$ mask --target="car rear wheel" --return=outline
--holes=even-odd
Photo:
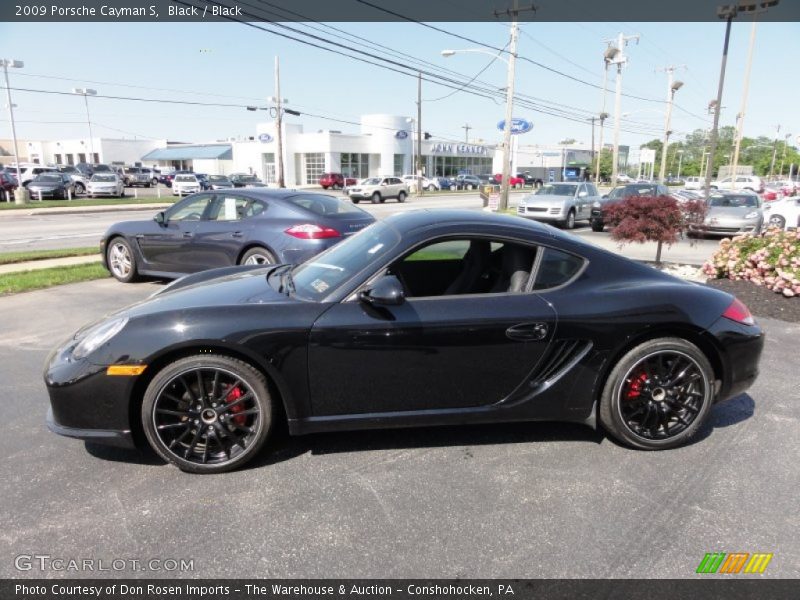
[[[374,192],[371,197],[371,201],[373,204],[377,204],[383,201],[380,193],[378,192]]]
[[[136,260],[130,245],[123,237],[116,237],[109,242],[106,252],[107,265],[110,272],[119,282],[128,283],[135,281],[138,277]]]
[[[272,421],[273,405],[265,376],[249,363],[222,355],[206,354],[181,359],[169,364],[156,375],[145,392],[141,415],[144,430],[149,443],[162,458],[185,471],[195,473],[216,473],[232,470],[244,464],[256,455],[268,437]]]
[[[405,202],[406,198],[406,194],[404,191],[400,191],[398,195],[398,202],[401,203]]]
[[[604,428],[618,441],[638,449],[653,450],[672,448],[684,444],[695,436],[709,416],[713,400],[714,372],[706,356],[697,346],[681,338],[658,338],[639,345],[626,353],[613,369],[605,385],[600,403],[599,417]]]
[[[261,247],[255,247],[248,250],[242,257],[240,261],[240,265],[265,265],[274,264],[277,262],[275,256],[265,248]]]
[[[786,221],[782,216],[778,215],[772,215],[769,220],[769,227],[776,227],[781,229],[785,228]]]

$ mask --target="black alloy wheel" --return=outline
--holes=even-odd
[[[130,245],[123,237],[116,237],[109,241],[106,251],[106,256],[107,266],[112,275],[119,281],[123,283],[129,283],[135,281],[138,277],[137,265],[136,258]]]
[[[221,355],[206,354],[178,360],[161,370],[147,388],[141,412],[145,433],[153,449],[164,459],[185,471],[196,473],[217,473],[237,468],[255,456],[267,439],[272,421],[272,402],[264,375],[247,362]]]
[[[680,338],[661,338],[643,343],[626,354],[618,363],[608,378],[600,404],[600,419],[604,427],[618,440],[636,448],[653,450],[671,448],[685,443],[696,434],[710,413],[713,400],[714,374],[708,359],[694,344]]]

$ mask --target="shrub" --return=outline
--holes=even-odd
[[[703,201],[689,201],[681,203],[669,196],[648,197],[644,196],[631,196],[606,208],[604,220],[613,227],[611,234],[611,238],[624,244],[632,242],[643,243],[648,241],[657,242],[656,263],[660,263],[663,244],[671,245],[679,240],[690,223],[702,223],[707,209]]]
[[[745,280],[779,293],[787,297],[800,296],[800,231],[788,232],[777,229],[770,229],[763,236],[743,235],[721,240],[719,248],[703,266],[703,272],[711,278],[727,278],[733,280]]]

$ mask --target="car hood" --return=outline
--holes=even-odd
[[[527,205],[546,205],[561,206],[566,202],[572,200],[572,197],[555,195],[529,195],[522,199],[521,202]]]
[[[758,211],[759,209],[755,207],[709,207],[707,214],[707,218],[728,219],[744,218],[748,214],[754,211]]]

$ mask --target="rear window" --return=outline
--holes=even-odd
[[[362,214],[366,215],[367,213],[354,205],[351,201],[320,194],[309,194],[287,197],[286,201],[293,205],[313,213],[319,216],[335,218],[345,216],[353,216],[357,214]]]
[[[584,260],[577,256],[551,248],[546,248],[542,259],[538,268],[533,288],[535,290],[544,290],[556,287],[562,285],[570,280],[582,267]]]

